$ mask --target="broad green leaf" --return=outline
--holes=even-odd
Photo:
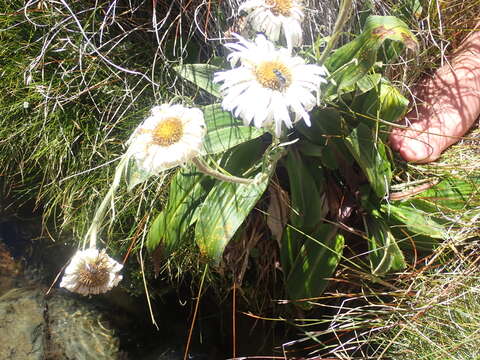
[[[203,111],[207,128],[207,133],[204,139],[203,150],[203,154],[213,154],[225,151],[237,145],[251,140],[263,135],[266,131],[250,126],[244,126],[242,122],[233,118],[231,114],[221,109],[220,104],[214,104],[203,107]]]
[[[215,72],[222,70],[215,66],[207,64],[187,64],[183,65],[175,66],[174,69],[181,77],[191,82],[200,88],[206,91],[210,94],[218,98],[222,97],[221,96],[218,85],[213,82],[213,76]]]
[[[291,203],[292,209],[290,218],[292,225],[309,231],[316,228],[328,211],[323,194],[323,182],[316,182],[312,173],[312,169],[308,168],[306,164],[295,150],[287,153],[285,164],[289,176]],[[322,174],[316,174],[322,179]],[[322,171],[318,168],[317,172]]]
[[[391,219],[389,219],[388,224],[400,248],[407,253],[420,252],[430,253],[441,244],[443,243],[443,239],[437,239],[430,237],[426,235],[422,235],[414,233],[405,228],[405,225]]]
[[[311,121],[312,123],[310,127],[303,122],[297,122],[296,128],[302,135],[312,143],[323,146],[329,145],[332,140],[335,145],[339,144],[343,145],[341,141],[337,142],[338,138],[342,138],[344,131],[341,117],[339,111],[333,108],[325,108],[323,109],[316,109],[311,112]]]
[[[362,169],[375,193],[379,198],[383,198],[386,194],[391,180],[392,174],[390,163],[386,156],[385,146],[380,139],[375,140],[374,132],[367,125],[360,123],[345,139],[345,143],[353,156]]]
[[[426,235],[433,238],[443,239],[445,236],[446,230],[443,225],[433,218],[430,213],[415,208],[408,204],[396,203],[398,204],[386,204],[382,205],[382,212],[384,213],[384,217],[387,221],[391,218],[405,225],[407,229],[415,234]]]
[[[307,156],[316,157],[321,157],[325,154],[324,153],[325,146],[321,146],[310,142],[306,140],[304,140],[299,143],[297,147],[301,153]]]
[[[218,129],[235,126],[241,126],[245,124],[240,120],[233,117],[230,112],[226,111],[222,109],[221,104],[212,104],[201,107],[204,117],[207,129]]]
[[[360,93],[366,93],[372,89],[378,86],[382,77],[381,78],[381,74],[375,73],[376,74],[367,75],[362,78],[357,82],[357,86]]]
[[[385,221],[379,214],[373,214],[368,216],[366,220],[369,250],[369,256],[372,274],[377,275],[383,275],[391,271],[396,271],[403,270],[406,266],[403,254]]]
[[[263,138],[257,138],[250,141],[242,143],[229,150],[222,154],[221,166],[229,173],[238,176],[245,176],[254,172],[260,165],[264,161],[266,156],[265,152],[269,142],[265,142]]]
[[[147,237],[147,247],[151,252],[161,245],[167,255],[183,244],[183,240],[188,238],[186,234],[191,224],[191,219],[195,210],[199,205],[207,193],[202,184],[205,180],[205,175],[197,172],[192,168],[187,168],[178,172],[172,180],[169,189],[169,196],[165,208],[156,218],[151,225]]]
[[[195,232],[195,239],[202,255],[206,256],[218,264],[222,257],[225,247],[252,210],[266,189],[268,183],[268,179],[266,179],[258,184],[243,185],[224,182],[220,182],[215,185],[207,196],[198,214]]]
[[[338,227],[330,224],[322,224],[316,232],[311,237],[307,237],[305,242],[301,247],[286,279],[286,289],[290,299],[302,299],[320,296],[326,287],[329,278],[331,278],[342,256],[344,245],[344,239],[342,235],[338,234]],[[296,231],[294,228],[290,231]]]
[[[374,91],[361,98],[362,105],[360,111],[364,114],[374,118],[378,118],[390,122],[395,122],[408,110],[409,102],[388,80],[383,78]]]
[[[395,17],[389,16],[370,16],[366,21],[364,30],[357,38],[338,49],[328,58],[325,64],[332,75],[332,82],[326,85],[325,96],[331,100],[340,94],[354,90],[358,81],[368,74],[376,62],[379,49],[386,40],[402,43],[406,47],[416,51],[418,43],[415,37],[404,22]]]
[[[452,210],[466,210],[475,208],[480,206],[480,179],[473,177],[468,180],[449,178],[443,180],[437,184],[415,196],[414,199],[420,199],[426,202],[434,204],[437,209],[441,209],[445,211]]]
[[[338,110],[331,108],[326,108],[322,109],[315,109],[311,114],[311,127],[306,126],[303,122],[297,125],[297,129],[308,141],[302,139],[298,145],[301,152],[309,152],[311,156],[315,156],[312,150],[320,154],[320,149],[314,149],[311,145],[319,145],[324,147],[319,158],[323,165],[330,169],[337,169],[342,162],[345,165],[351,164],[353,160],[350,156],[342,138],[346,132],[345,125]]]
[[[462,230],[466,227],[478,228],[478,218],[480,215],[480,179],[472,176],[470,179],[466,180],[451,178],[446,178],[437,184],[432,186],[426,190],[403,200],[393,202],[393,205],[400,206],[403,208],[412,209],[415,213],[426,214],[430,222],[434,222],[434,229],[441,227],[437,233],[437,238],[442,238],[441,231],[453,230],[452,234],[459,233],[454,230]],[[429,235],[430,230],[422,229],[421,234]],[[460,233],[469,236],[475,234],[461,231]],[[423,238],[421,242],[426,242]]]
[[[235,176],[244,177],[255,172],[259,168],[259,164],[264,156],[266,146],[261,139],[257,138],[254,140],[240,144],[222,154],[221,159],[219,164],[226,172]],[[195,223],[197,220],[202,208],[198,207],[191,219],[191,224]]]
[[[379,98],[380,102],[379,114],[380,118],[389,122],[396,122],[400,117],[404,115],[408,108],[409,104],[408,99],[403,96],[398,89],[394,87],[391,83],[384,79],[383,78],[380,87],[380,94]]]
[[[305,240],[305,236],[300,233],[311,234],[322,222],[328,211],[328,207],[323,189],[324,182],[322,173],[317,173],[315,177],[313,175],[298,153],[294,151],[290,151],[286,157],[285,164],[288,173],[290,188],[291,205],[290,216],[290,224],[299,231],[292,230],[287,227],[282,240],[281,255],[282,266],[285,273],[289,272],[290,267],[296,259],[300,248]],[[316,171],[320,172],[320,168]]]

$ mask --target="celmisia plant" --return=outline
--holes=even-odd
[[[384,143],[387,124],[392,123],[407,110],[408,102],[382,74],[383,68],[405,48],[416,50],[417,40],[403,22],[394,17],[370,16],[364,24],[364,30],[352,41],[335,50],[335,44],[348,18],[353,3],[349,0],[344,1],[332,34],[322,53],[320,45],[326,39],[320,39],[296,52],[301,32],[298,28],[303,20],[303,10],[296,1],[265,1],[244,1],[240,9],[248,12],[247,19],[253,28],[264,32],[251,40],[237,35],[224,46],[228,51],[223,68],[207,64],[187,64],[176,68],[177,73],[214,97],[214,103],[203,107],[208,128],[203,153],[210,155],[209,161],[236,175],[268,174],[259,182],[248,184],[213,183],[192,168],[187,168],[176,175],[169,188],[170,195],[166,205],[151,225],[147,241],[150,251],[160,247],[166,256],[184,246],[192,233],[201,255],[217,264],[221,262],[227,244],[237,233],[268,187],[271,174],[276,174],[286,186],[290,201],[282,205],[289,218],[267,222],[280,247],[280,259],[287,293],[293,300],[320,296],[343,257],[346,224],[355,219],[362,219],[364,227],[354,233],[364,240],[368,250],[362,259],[369,267],[374,280],[389,272],[405,269],[406,261],[399,245],[398,227],[390,227],[394,222],[407,223],[406,208],[387,201],[392,174],[389,155]],[[429,230],[436,238],[442,233],[433,218]],[[409,223],[407,229],[418,232],[425,231]],[[287,16],[296,24],[288,28]],[[353,264],[363,270],[362,265]]]
[[[296,0],[249,0],[240,5],[252,27],[263,32],[250,39],[236,35],[223,46],[229,53],[215,64],[185,64],[174,68],[177,73],[203,91],[200,97],[205,105],[189,107],[181,104],[154,106],[149,115],[134,131],[127,143],[128,148],[118,164],[111,187],[96,212],[86,236],[83,252],[72,261],[61,285],[82,293],[97,293],[118,284],[120,266],[96,248],[98,234],[108,209],[113,207],[115,191],[124,177],[129,189],[154,176],[161,182],[170,174],[168,199],[149,227],[146,245],[150,251],[159,249],[165,257],[194,242],[200,258],[218,265],[230,241],[243,231],[242,224],[259,205],[274,209],[275,191],[270,185],[271,178],[290,195],[281,203],[275,205],[285,217],[266,222],[271,234],[279,245],[280,264],[287,294],[291,299],[304,299],[321,295],[342,259],[347,235],[364,244],[358,262],[349,264],[364,272],[369,269],[371,278],[376,281],[389,272],[403,270],[408,264],[403,251],[410,245],[404,239],[416,239],[415,247],[429,249],[446,234],[442,225],[433,214],[431,205],[417,199],[413,205],[397,202],[389,196],[392,177],[391,155],[385,145],[388,127],[407,111],[408,101],[383,74],[386,67],[405,49],[416,51],[417,39],[400,19],[389,16],[369,16],[363,23],[363,31],[351,41],[336,49],[335,42],[339,39],[352,7],[351,0],[344,0],[333,32],[329,38],[319,38],[312,44],[302,44],[302,25],[305,10]],[[89,276],[90,269],[96,269],[97,279]],[[319,45],[327,41],[323,51]],[[268,188],[270,197],[263,197]]]

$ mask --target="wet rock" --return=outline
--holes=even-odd
[[[19,286],[20,281],[20,276],[22,272],[22,267],[20,263],[14,260],[14,259],[10,252],[5,245],[0,240],[0,296],[7,292],[9,290],[15,287]]]
[[[5,222],[0,219],[0,360],[127,360],[183,360],[183,350],[190,323],[188,309],[178,304],[178,299],[175,293],[163,297],[162,306],[156,306],[156,317],[161,319],[162,326],[159,331],[152,325],[148,311],[148,305],[144,297],[133,297],[120,286],[105,294],[89,298],[70,293],[55,286],[51,295],[45,296],[46,289],[54,283],[60,269],[67,263],[75,249],[68,248],[60,241],[53,243],[38,236],[40,232],[35,232],[22,222],[9,221]],[[209,345],[204,348],[192,342],[189,360],[209,360],[224,359],[210,342],[206,340]],[[202,339],[211,339],[216,344],[218,337],[218,333],[207,335],[205,325],[202,329]]]
[[[45,303],[44,297],[38,290],[20,289],[13,289],[0,298],[0,340],[0,359],[23,360],[44,360],[44,353],[43,340],[45,332],[45,324],[43,314]]]
[[[123,358],[122,354],[119,349],[119,342],[115,332],[104,319],[100,312],[91,305],[80,300],[58,292],[46,298],[44,289],[33,289],[26,288],[11,290],[0,298],[0,353],[0,359],[21,360],[91,360],[114,360]]]
[[[48,346],[47,351],[49,359],[82,360],[102,360],[119,359],[121,355],[119,349],[119,341],[114,331],[109,324],[98,310],[88,304],[59,293],[47,301],[48,311],[46,319],[48,326]]]

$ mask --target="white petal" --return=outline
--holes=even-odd
[[[324,76],[326,72],[325,67],[314,65],[307,65],[301,57],[291,55],[291,50],[283,48],[276,49],[272,42],[268,41],[265,37],[260,35],[254,41],[249,43],[242,38],[241,42],[243,49],[238,51],[235,55],[240,61],[239,67],[215,75],[216,81],[220,83],[223,96],[222,105],[224,109],[232,112],[234,116],[239,117],[247,124],[253,123],[256,127],[263,127],[269,129],[274,129],[276,136],[281,136],[283,125],[288,128],[292,127],[294,121],[303,118],[307,125],[310,125],[310,117],[308,113],[316,104],[316,94],[319,90],[321,83],[325,82]],[[259,83],[254,72],[256,66],[269,61],[278,61],[288,68],[291,74],[291,81],[288,87],[282,91],[275,90],[264,86]],[[297,23],[292,23],[292,42],[302,35],[296,27]],[[295,115],[292,123],[290,111]],[[269,29],[276,24],[272,22]]]
[[[146,171],[153,175],[171,168],[180,165],[198,155],[199,144],[201,144],[206,131],[203,113],[200,109],[194,108],[188,108],[178,104],[171,105],[167,104],[153,107],[151,111],[152,115],[146,119],[143,123],[134,133],[129,141],[130,145],[127,151],[128,156],[133,156],[136,160],[138,165]],[[171,146],[161,146],[156,144],[154,140],[153,130],[162,122],[170,118],[177,118],[181,121],[183,126],[182,137],[176,141],[182,146],[181,150],[182,156],[180,157],[172,155]],[[224,79],[224,74],[218,73],[219,79]],[[184,135],[188,133],[187,140]]]
[[[294,0],[288,16],[280,15],[282,14],[275,15],[272,11],[272,5],[268,5],[263,1],[246,1],[240,6],[240,10],[249,12],[246,20],[250,23],[254,30],[265,33],[270,40],[275,41],[279,40],[282,28],[288,48],[295,46],[300,46],[302,41],[302,29],[301,24],[303,20],[304,16],[300,2]]]

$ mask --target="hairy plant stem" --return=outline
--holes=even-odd
[[[122,175],[124,172],[125,167],[128,162],[128,156],[123,156],[120,161],[116,168],[114,178],[112,183],[107,193],[104,197],[101,203],[97,209],[94,215],[93,219],[84,239],[83,247],[84,249],[88,238],[90,248],[95,248],[96,246],[97,234],[105,216],[107,210],[107,206],[110,205],[111,208],[114,209],[114,205],[113,203],[115,192],[119,187]]]
[[[320,49],[319,51],[320,42],[317,40],[314,46],[315,48],[315,53],[318,65],[323,65],[336,43],[338,39],[341,34],[343,28],[347,22],[349,18],[351,13],[353,0],[343,0],[341,4],[331,37],[326,47],[320,56]]]
[[[209,166],[201,159],[198,157],[192,160],[193,164],[202,172],[206,174],[219,180],[232,183],[245,184],[252,184],[256,181],[254,179],[250,179],[238,177],[221,173],[213,169]]]

